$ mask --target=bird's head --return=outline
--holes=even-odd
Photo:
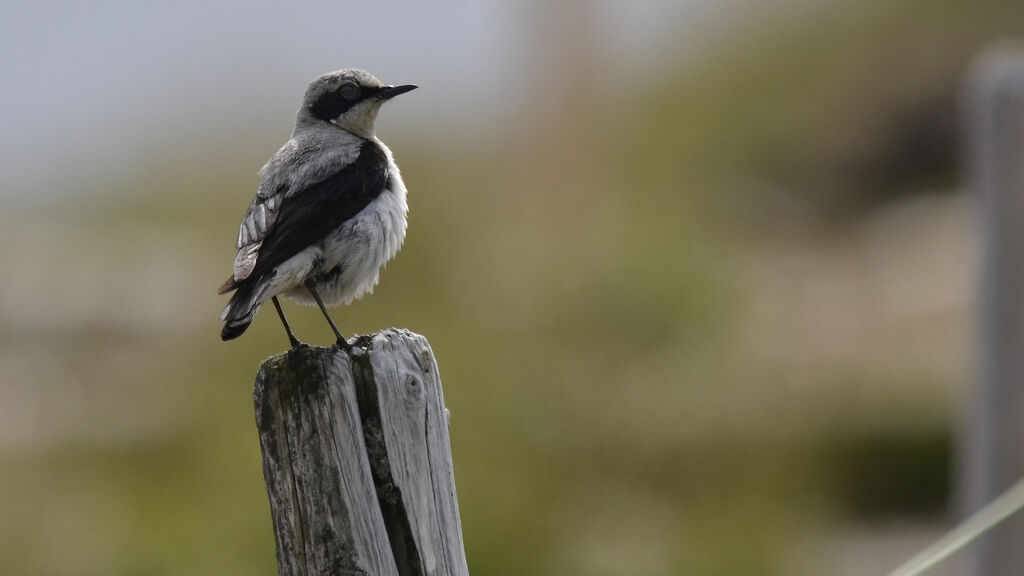
[[[330,123],[363,138],[371,138],[374,133],[374,122],[381,105],[392,97],[415,89],[416,85],[404,85],[396,86],[386,85],[367,72],[359,69],[346,69],[321,75],[312,81],[306,91],[303,102],[298,114],[297,127],[305,124]]]

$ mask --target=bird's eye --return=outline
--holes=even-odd
[[[361,89],[357,84],[350,82],[346,82],[340,87],[339,92],[342,98],[348,101],[354,101],[359,99],[361,93]]]

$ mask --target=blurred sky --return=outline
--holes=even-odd
[[[0,22],[0,65],[4,89],[0,91],[0,169],[4,175],[0,194],[6,200],[28,201],[51,198],[58,192],[87,193],[90,182],[177,143],[197,142],[209,146],[228,145],[242,137],[286,134],[306,83],[320,73],[343,67],[364,67],[390,83],[420,83],[424,89],[382,119],[383,131],[413,127],[421,136],[429,130],[488,131],[513,118],[524,91],[544,90],[530,82],[547,46],[532,46],[528,27],[542,25],[546,4],[535,2],[449,0],[429,3],[361,2],[252,2],[242,5],[227,1],[133,2],[125,0],[90,2],[37,2],[6,0]],[[607,52],[596,59],[609,67],[617,82],[657,74],[657,60],[709,36],[709,24],[737,11],[754,0],[606,0],[586,4],[600,40],[594,44]]]

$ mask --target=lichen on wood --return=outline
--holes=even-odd
[[[410,332],[393,329],[358,339],[350,354],[336,348],[303,347],[266,360],[259,369],[254,393],[266,484],[271,505],[280,575],[468,575],[459,520],[443,396],[435,362],[426,339]]]

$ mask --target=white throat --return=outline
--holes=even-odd
[[[374,124],[382,102],[372,98],[358,103],[343,114],[337,118],[331,120],[331,123],[351,133],[366,139],[370,139],[374,138]]]

